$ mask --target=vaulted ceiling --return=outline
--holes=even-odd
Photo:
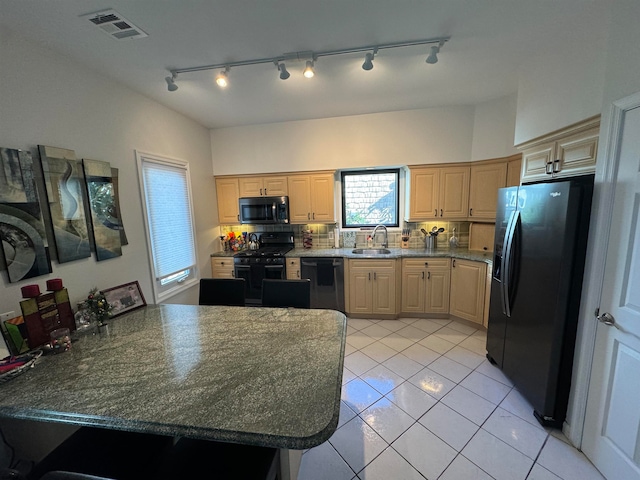
[[[606,20],[607,0],[257,0],[73,0],[55,1],[33,0],[0,0],[0,23],[20,35],[71,58],[103,76],[109,77],[211,128],[444,106],[476,104],[516,92],[521,71],[534,56],[562,50],[564,44],[583,42],[591,29],[599,29]],[[301,75],[305,62],[287,61],[290,78],[282,81],[273,63],[233,67],[229,72],[229,86],[223,90],[214,83],[215,70],[177,74],[178,90],[169,93],[165,79],[171,70],[265,58],[275,58],[291,52],[319,52],[439,37],[451,37],[441,50],[436,64],[426,64],[429,46],[414,46],[380,50],[374,60],[374,69],[363,71],[364,52],[322,57],[315,63],[316,76],[308,80]],[[147,34],[145,38],[116,40],[89,21],[85,15],[112,9]]]

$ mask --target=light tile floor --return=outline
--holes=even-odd
[[[603,478],[582,453],[570,446],[560,430],[544,429],[533,417],[532,408],[500,371],[485,359],[486,332],[456,321],[406,318],[398,320],[377,320],[349,319],[339,426],[329,441],[303,453],[299,480],[451,480],[594,480]]]

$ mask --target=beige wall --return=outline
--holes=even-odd
[[[566,39],[552,51],[545,51],[534,57],[523,59],[519,72],[515,137],[516,145],[564,127],[600,113],[603,92],[605,69],[605,52],[607,41],[607,24],[603,23],[601,15],[593,15],[591,24],[586,23],[569,26],[557,26],[566,32]],[[584,8],[605,8],[594,4]],[[584,16],[583,20],[590,17]]]
[[[484,102],[475,106],[471,159],[472,161],[503,157],[509,156],[518,152],[514,145],[515,123],[516,118],[517,96],[512,95]]]
[[[357,167],[418,164],[469,161],[471,154],[472,135],[474,124],[474,106],[453,107],[425,109],[288,122],[211,130],[211,137],[214,175],[350,168]]]
[[[40,144],[62,147],[75,150],[77,156],[108,161],[119,169],[122,215],[129,242],[123,249],[122,257],[99,262],[92,258],[61,264],[53,261],[53,274],[10,284],[5,270],[1,272],[0,313],[13,310],[19,314],[20,287],[36,282],[42,291],[46,290],[45,281],[50,278],[61,278],[68,289],[73,303],[85,297],[91,287],[106,288],[135,280],[139,281],[147,301],[152,301],[151,278],[135,155],[136,149],[169,157],[189,160],[191,169],[198,251],[198,265],[204,275],[210,274],[209,254],[215,239],[214,227],[217,223],[214,186],[212,176],[209,131],[193,121],[79,66],[67,58],[36,45],[12,32],[0,29],[0,63],[3,71],[0,92],[0,147],[32,149]]]

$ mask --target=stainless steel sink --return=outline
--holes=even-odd
[[[382,255],[389,254],[392,252],[388,249],[382,248],[357,248],[353,250],[352,251],[353,254],[372,255]]]

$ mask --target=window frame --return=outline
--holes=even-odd
[[[147,243],[147,249],[155,304],[159,303],[198,284],[199,280],[198,263],[198,252],[196,238],[195,216],[193,206],[193,199],[189,161],[173,158],[136,150],[136,157],[141,200],[144,219],[144,226]],[[196,263],[189,267],[189,273],[183,276],[179,276],[173,280],[163,285],[163,280],[171,274],[159,279],[156,271],[148,208],[147,207],[147,199],[144,181],[143,163],[146,162],[185,171],[187,194],[188,209],[191,221],[193,245],[193,255]]]
[[[395,200],[396,216],[396,224],[390,224],[385,226],[388,228],[399,228],[401,220],[401,203],[402,191],[401,187],[402,181],[402,169],[399,167],[390,168],[386,167],[385,168],[375,169],[368,168],[363,169],[345,170],[340,171],[341,210],[341,223],[343,229],[369,229],[373,228],[378,224],[369,224],[347,225],[346,220],[345,184],[345,176],[367,175],[391,173],[396,174],[396,196]]]

